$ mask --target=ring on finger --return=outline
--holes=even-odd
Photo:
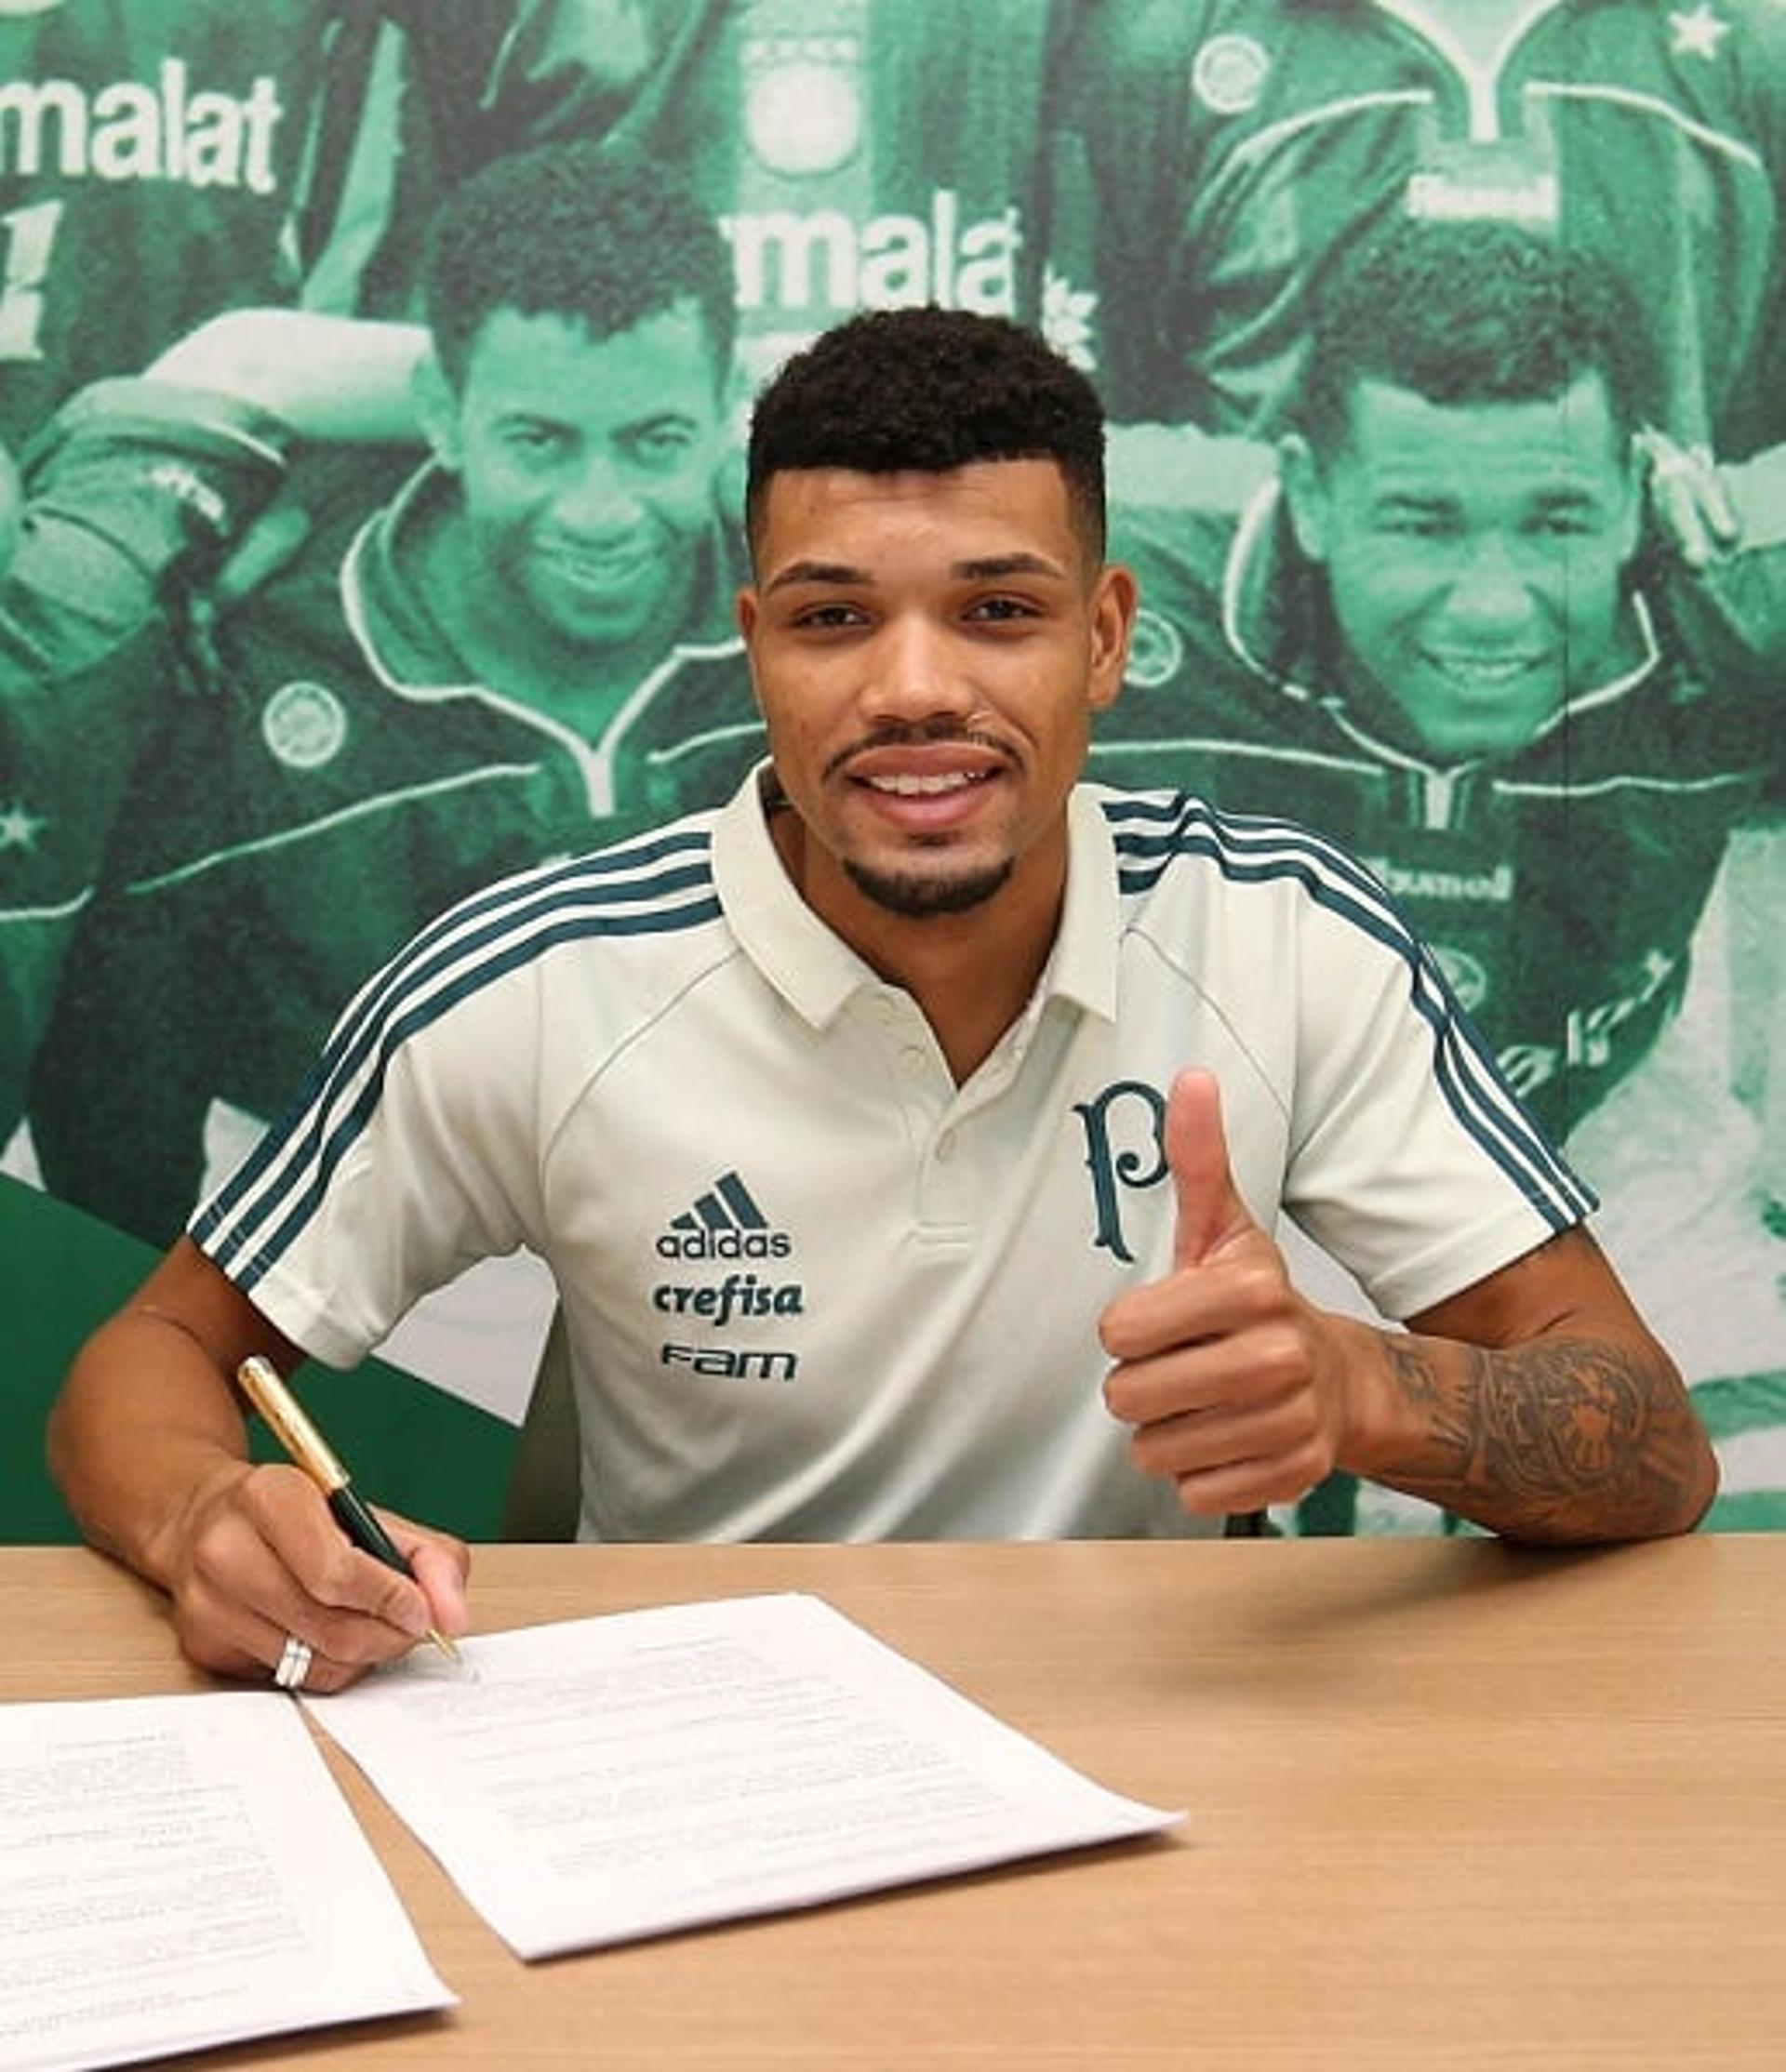
[[[313,1662],[313,1649],[295,1634],[287,1634],[281,1655],[273,1671],[273,1683],[279,1688],[293,1691],[300,1690]]]

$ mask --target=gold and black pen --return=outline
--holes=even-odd
[[[353,1546],[413,1580],[413,1567],[352,1487],[349,1475],[270,1362],[257,1354],[243,1360],[236,1372],[239,1384],[293,1462],[310,1477],[326,1497],[329,1509]],[[458,1648],[446,1635],[431,1625],[425,1637],[449,1659],[460,1660]]]

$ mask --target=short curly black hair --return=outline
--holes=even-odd
[[[422,286],[424,311],[438,361],[455,388],[462,383],[473,345],[484,324],[499,310],[576,319],[598,340],[614,337],[684,301],[697,305],[713,347],[715,384],[723,384],[729,367],[736,322],[730,254],[715,222],[673,169],[640,153],[582,140],[550,144],[499,159],[455,189],[432,226]]]
[[[1616,428],[1625,437],[1646,421],[1653,405],[1656,378],[1646,317],[1612,263],[1594,252],[1499,221],[1397,219],[1388,229],[1366,235],[1343,252],[1315,294],[1295,422],[1318,454],[1331,456],[1345,444],[1352,393],[1362,380],[1375,380],[1414,392],[1439,405],[1546,401],[1559,396],[1585,374],[1598,373],[1605,383]]]
[[[834,469],[870,473],[947,472],[977,461],[1038,458],[1056,460],[1065,479],[1074,520],[1095,559],[1102,559],[1105,532],[1104,420],[1101,404],[1089,379],[1033,332],[1001,317],[927,306],[862,313],[832,329],[786,363],[755,401],[749,438],[746,508],[752,538],[758,537],[767,485],[783,471]]]

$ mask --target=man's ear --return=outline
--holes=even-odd
[[[1300,433],[1286,434],[1277,445],[1279,477],[1296,544],[1307,560],[1323,564],[1327,558],[1330,526],[1329,496],[1317,458],[1307,440]]]
[[[759,684],[755,659],[752,644],[758,618],[759,600],[755,586],[748,584],[738,589],[734,600],[734,615],[745,649],[745,657],[753,697],[759,714],[766,718]]]
[[[411,391],[418,420],[438,464],[456,472],[462,464],[458,396],[432,349],[420,357],[411,376]]]
[[[1127,663],[1129,642],[1139,604],[1139,585],[1133,572],[1124,564],[1111,563],[1101,569],[1092,599],[1090,667],[1087,690],[1088,703],[1092,711],[1104,711],[1113,703],[1120,691]]]

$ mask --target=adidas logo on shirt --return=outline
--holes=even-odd
[[[783,1258],[793,1254],[793,1241],[789,1233],[772,1229],[737,1171],[727,1171],[687,1209],[673,1218],[655,1244],[660,1257],[682,1260]]]

